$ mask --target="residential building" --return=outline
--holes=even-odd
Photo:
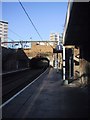
[[[1,42],[8,42],[8,22],[2,21],[0,21],[0,34]],[[2,43],[1,46],[6,47],[8,46],[7,43]]]
[[[50,41],[57,41],[57,43],[59,46],[62,41],[62,38],[59,33],[51,33],[50,36]]]

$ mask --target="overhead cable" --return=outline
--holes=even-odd
[[[8,27],[9,31],[10,31],[14,34],[20,38],[23,38],[21,36],[9,28]]]
[[[33,26],[39,36],[42,41],[43,41],[43,40],[40,34],[34,24],[27,12],[24,7],[20,1],[21,0],[17,0],[19,1],[19,3],[23,9],[29,20]],[[53,48],[54,47],[47,42],[50,46],[51,47]]]
[[[39,36],[41,40],[43,40],[40,34],[35,26],[27,12],[24,7],[20,1],[21,0],[18,0],[20,4],[28,18],[31,23]]]

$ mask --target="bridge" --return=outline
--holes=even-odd
[[[42,41],[38,40],[16,40],[12,42],[11,41],[5,42],[1,42],[2,44],[5,43],[17,43],[24,42],[22,43],[27,42],[59,42],[57,41],[44,40]]]

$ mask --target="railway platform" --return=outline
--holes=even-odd
[[[88,94],[86,90],[87,89],[76,87],[72,88],[74,87],[65,86],[61,84],[62,80],[61,74],[58,72],[57,74],[57,70],[53,68],[49,69],[29,86],[22,92],[18,95],[2,108],[2,117],[5,118],[88,118]]]

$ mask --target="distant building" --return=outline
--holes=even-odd
[[[59,46],[62,40],[61,37],[59,33],[51,33],[50,36],[50,41],[57,41],[57,43]]]
[[[0,21],[0,34],[1,42],[8,42],[8,22],[2,21]],[[8,47],[7,43],[3,43],[5,44],[1,44],[1,46],[6,47]]]

